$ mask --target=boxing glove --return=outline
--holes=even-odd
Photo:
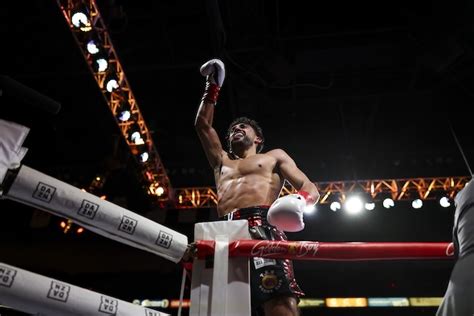
[[[205,91],[202,98],[203,101],[207,101],[216,104],[220,89],[224,81],[225,75],[225,69],[224,65],[222,61],[218,59],[211,59],[202,65],[200,69],[201,74],[206,77],[206,84]]]
[[[314,198],[312,198],[310,194],[304,191],[300,191],[295,194],[290,194],[279,198],[273,202],[268,211],[267,216],[267,220],[269,224],[274,226],[281,231],[292,232],[297,232],[303,230],[305,226],[303,219],[304,210],[307,206],[315,204]]]

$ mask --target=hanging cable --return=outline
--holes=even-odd
[[[454,138],[459,150],[460,151],[470,175],[473,177],[472,168],[471,170],[470,165],[465,155],[461,145],[457,137],[450,120],[448,120],[451,132]]]

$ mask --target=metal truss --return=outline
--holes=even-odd
[[[374,201],[380,201],[388,196],[394,200],[412,200],[418,198],[424,200],[435,199],[443,195],[452,199],[456,193],[460,191],[471,178],[463,175],[459,177],[416,178],[408,179],[393,179],[371,180],[346,181],[324,182],[315,183],[321,195],[319,203],[322,204],[329,203],[335,200],[343,201],[349,193],[359,193],[371,198]],[[217,206],[217,193],[214,187],[192,187],[190,188],[175,188],[176,208],[180,209],[203,208],[209,208]],[[297,191],[286,181],[279,196],[295,193]]]
[[[159,155],[153,142],[152,137],[138,106],[113,45],[105,24],[100,13],[95,0],[56,0],[87,63],[117,123],[124,138],[139,166],[143,182],[148,194],[158,201],[167,201],[173,198],[171,184]],[[108,60],[108,66],[106,71],[99,71],[94,68],[95,57],[87,49],[87,44],[92,39],[96,41],[101,45],[102,52]],[[81,28],[77,28],[72,22],[72,16],[79,8],[84,8],[87,12],[88,23]],[[108,77],[112,75],[116,77],[119,87],[109,93],[106,86]],[[125,105],[130,114],[130,119],[123,121],[118,118]],[[137,144],[130,136],[135,130],[141,134],[141,141]],[[148,160],[144,162],[140,161],[139,155],[144,152],[148,152]]]

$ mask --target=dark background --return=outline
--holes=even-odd
[[[385,1],[377,4],[364,2],[248,1],[110,1],[97,1],[128,80],[174,187],[213,186],[212,174],[193,127],[193,120],[205,85],[198,68],[208,59],[218,57],[224,61],[227,73],[215,114],[215,127],[222,136],[233,117],[248,115],[262,125],[266,139],[266,149],[284,148],[313,182],[323,181],[456,176],[470,175],[453,135],[454,131],[470,164],[474,158],[471,108],[474,92],[474,6],[466,1],[452,3],[424,1],[406,4],[398,1]],[[32,128],[25,145],[30,149],[23,163],[79,187],[88,187],[96,175],[106,176],[105,186],[97,195],[106,194],[108,199],[184,233],[192,239],[193,222],[215,219],[215,209],[184,210],[162,209],[150,202],[141,189],[134,162],[116,124],[56,2],[35,0],[26,2],[6,2],[1,4],[1,49],[0,72],[61,103],[61,111],[55,115],[41,111],[6,93],[0,98],[0,118],[12,120]],[[0,201],[2,220],[0,232],[0,261],[126,300],[143,299],[178,298],[181,267],[149,254],[87,232],[63,234],[59,226],[60,219],[10,201]],[[452,266],[452,261],[394,261],[390,262],[296,262],[296,277],[308,297],[443,296]],[[454,207],[443,209],[434,201],[427,201],[421,210],[412,210],[408,202],[402,202],[389,211],[378,206],[374,211],[354,217],[330,211],[327,205],[320,205],[317,213],[306,217],[307,227],[303,232],[288,236],[295,240],[342,241],[450,241]],[[434,308],[312,311],[316,314],[337,315],[434,315]]]

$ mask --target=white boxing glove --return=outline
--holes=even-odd
[[[297,193],[284,196],[279,198],[273,202],[268,211],[267,216],[267,220],[269,224],[274,226],[279,230],[287,232],[297,232],[303,230],[305,226],[303,219],[304,210],[307,205],[311,205],[315,203],[313,198],[306,191],[300,191]]]
[[[216,104],[217,100],[220,89],[224,81],[225,75],[225,69],[224,64],[221,60],[217,59],[211,59],[202,65],[200,69],[200,73],[204,76],[206,76],[206,85],[204,94],[202,98],[203,101],[207,101]]]
[[[204,76],[208,77],[208,79],[210,83],[215,84],[221,87],[224,81],[225,75],[225,68],[224,64],[221,60],[217,59],[211,59],[202,65],[200,69],[200,73]]]

